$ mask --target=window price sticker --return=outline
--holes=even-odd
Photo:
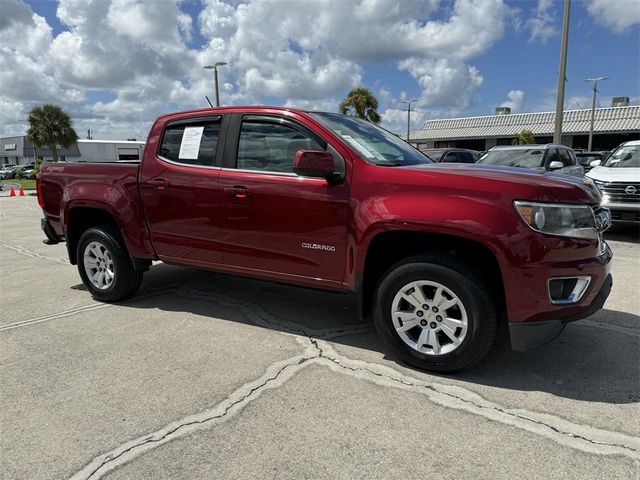
[[[192,160],[198,160],[200,145],[203,133],[204,127],[200,127],[186,127],[183,134],[178,157],[179,159]]]

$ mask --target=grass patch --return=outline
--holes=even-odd
[[[16,184],[21,185],[25,189],[36,189],[36,180],[34,179],[9,179],[4,181],[4,183],[9,184]]]

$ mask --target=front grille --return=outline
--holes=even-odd
[[[611,215],[612,221],[621,222],[631,222],[640,223],[640,212],[634,211],[620,211],[612,210]]]
[[[607,182],[595,181],[596,186],[598,187],[602,194],[607,196],[606,201],[618,203],[635,203],[640,202],[640,183],[634,182]]]

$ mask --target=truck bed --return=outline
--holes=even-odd
[[[39,176],[42,208],[54,232],[60,239],[64,239],[68,230],[74,228],[74,219],[80,218],[80,212],[84,216],[91,215],[91,209],[109,213],[121,231],[131,255],[142,258],[151,258],[155,257],[144,220],[144,215],[138,187],[139,162],[118,162],[116,163],[42,163]]]

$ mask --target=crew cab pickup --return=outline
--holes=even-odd
[[[43,164],[38,180],[38,200],[45,214],[41,222],[49,243],[66,241],[70,263],[78,265],[79,274],[90,293],[98,300],[112,302],[133,296],[154,259],[163,262],[356,295],[362,317],[371,317],[388,348],[403,360],[422,369],[444,372],[462,370],[486,357],[501,325],[508,326],[512,348],[523,351],[543,344],[558,336],[566,323],[592,314],[602,307],[612,287],[610,263],[613,254],[601,235],[610,224],[610,213],[600,206],[601,194],[590,180],[508,167],[432,163],[428,157],[385,130],[367,122],[338,114],[272,107],[227,107],[180,112],[159,117],[151,128],[140,164]]]

